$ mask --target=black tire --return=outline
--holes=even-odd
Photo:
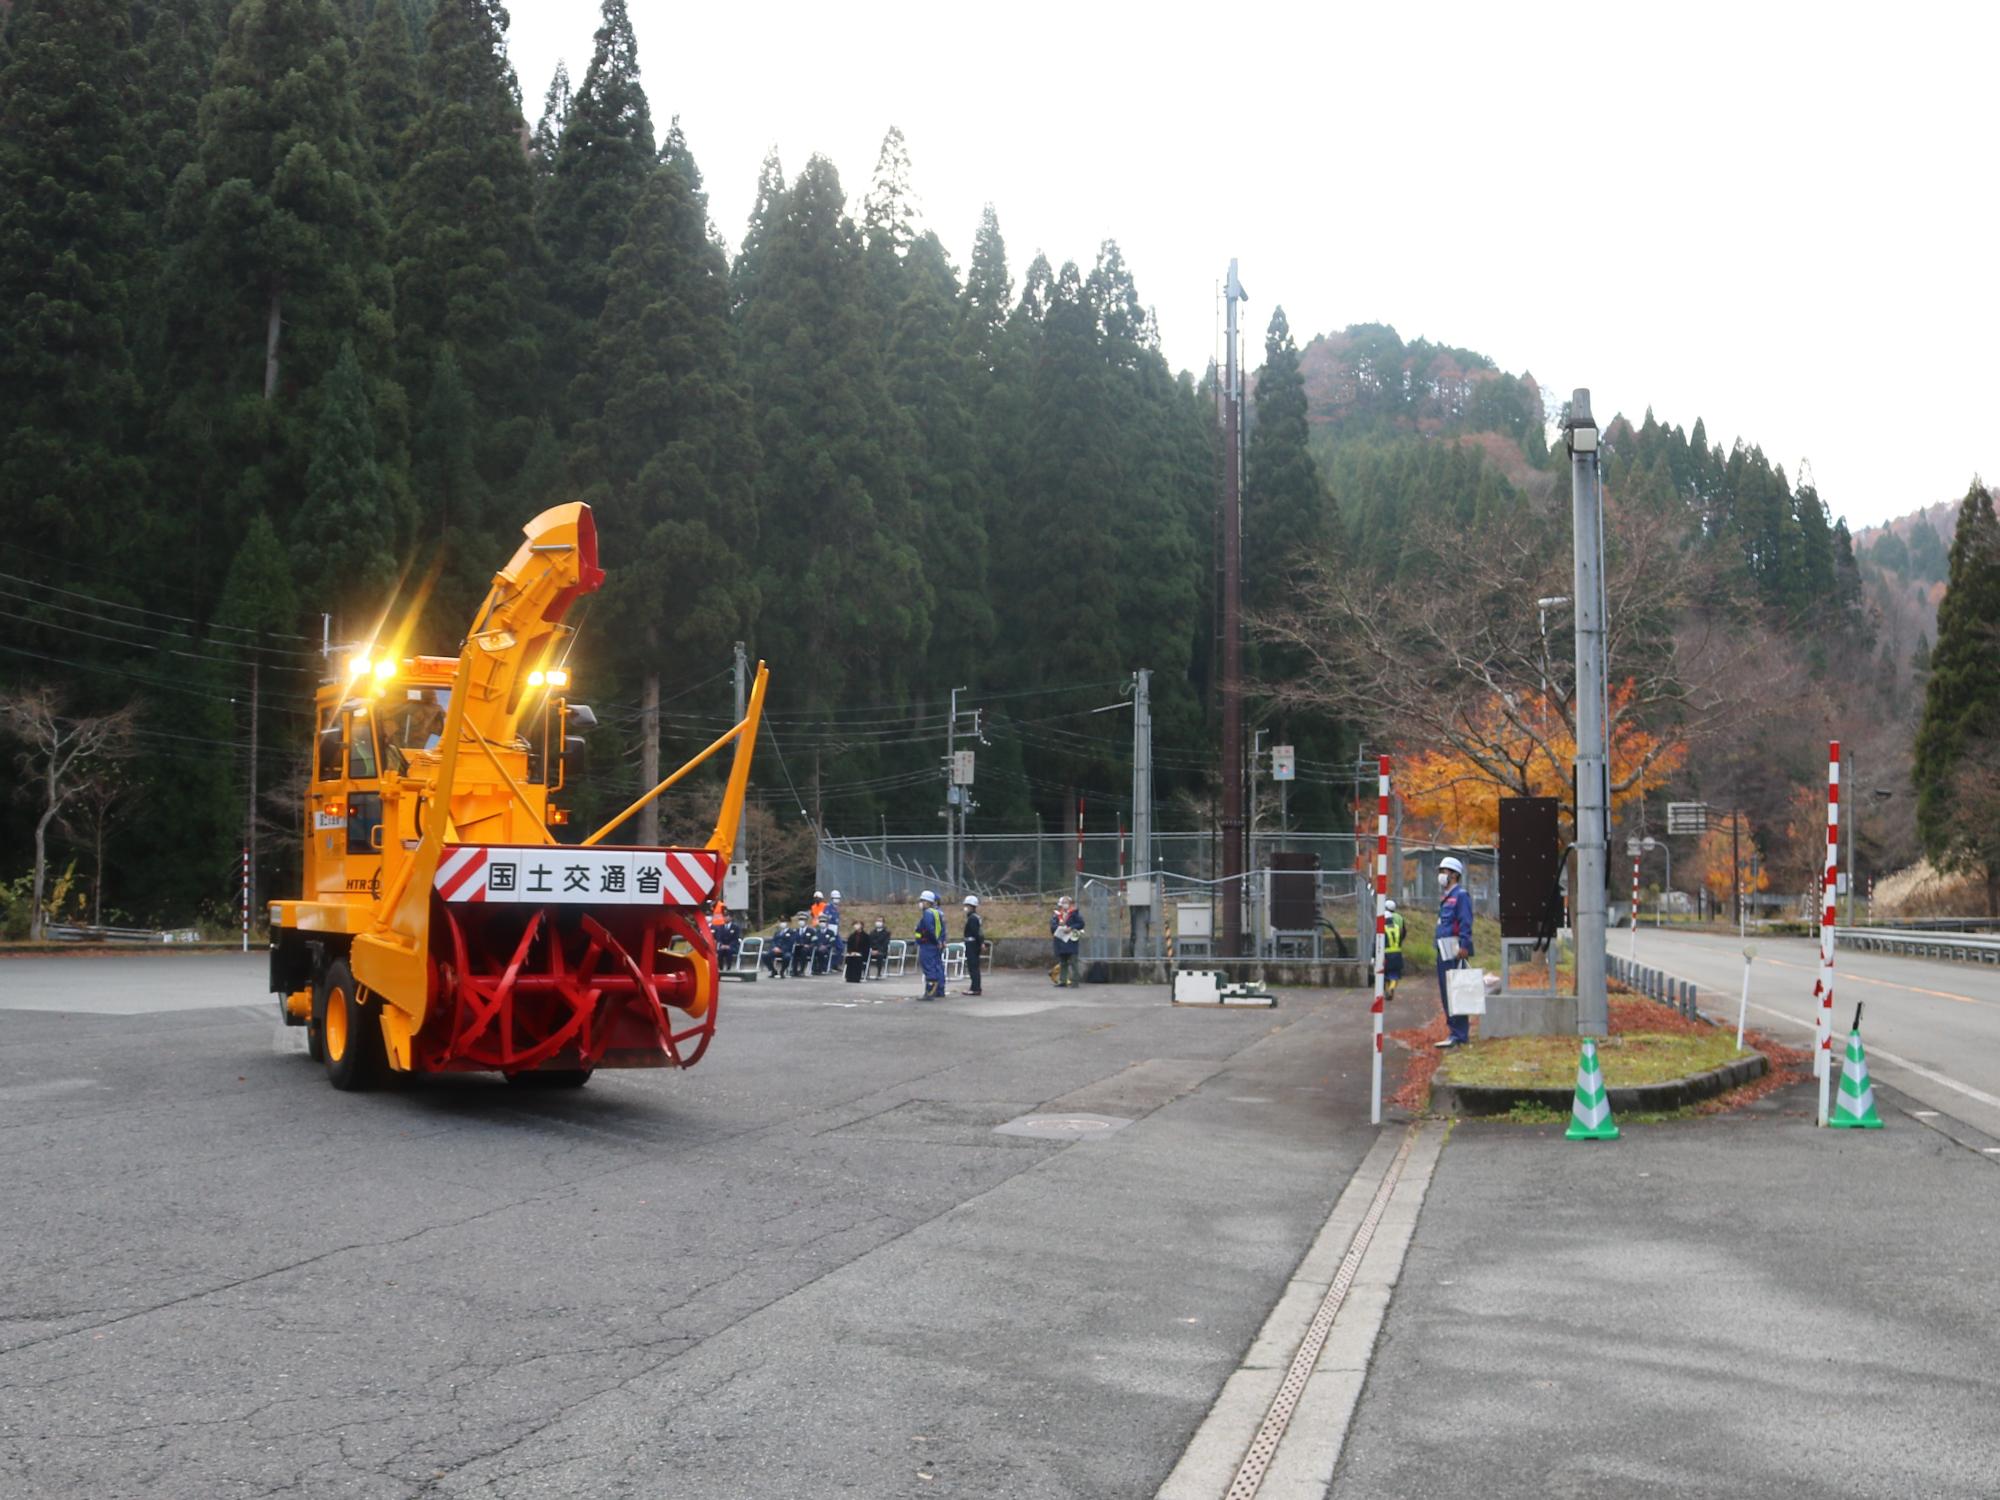
[[[592,1069],[545,1069],[504,1074],[508,1083],[526,1088],[547,1089],[574,1089],[583,1087],[592,1075]]]
[[[386,1068],[386,1055],[376,1009],[363,1003],[346,959],[336,959],[327,966],[314,988],[313,1017],[329,1082],[341,1091],[358,1091],[375,1087]]]

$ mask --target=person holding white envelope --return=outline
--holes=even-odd
[[[1438,985],[1449,1031],[1448,1037],[1436,1045],[1446,1048],[1469,1042],[1469,1016],[1452,1016],[1448,995],[1450,971],[1464,966],[1473,956],[1473,913],[1471,899],[1463,884],[1464,866],[1458,858],[1449,856],[1440,861],[1439,876],[1443,891],[1435,935]]]

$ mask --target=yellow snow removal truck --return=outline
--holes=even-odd
[[[338,1089],[366,1088],[385,1072],[499,1071],[513,1081],[577,1087],[598,1067],[693,1066],[714,1036],[719,986],[717,956],[702,912],[720,885],[742,812],[768,673],[759,663],[743,720],[588,838],[564,845],[550,829],[565,819],[549,798],[561,789],[571,730],[595,723],[587,708],[567,702],[570,606],[601,584],[595,523],[585,504],[555,506],[524,526],[525,540],[495,579],[457,658],[402,654],[400,641],[359,651],[317,694],[317,737],[304,811],[304,893],[270,904],[270,981],[287,1024],[306,1026],[308,1050]],[[713,834],[702,847],[614,847],[604,839],[660,793],[733,741],[734,755]]]

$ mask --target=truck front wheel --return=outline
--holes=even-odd
[[[345,1091],[368,1089],[378,1081],[385,1065],[385,1052],[378,1015],[362,1003],[348,964],[344,959],[334,959],[324,970],[314,990],[313,1027],[319,1038],[328,1079],[335,1088]]]

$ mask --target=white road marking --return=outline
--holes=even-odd
[[[2000,1109],[2000,1097],[1957,1080],[1874,1045],[1870,1044],[1867,1049],[1870,1055],[1945,1087],[1992,1108]],[[1816,1031],[1816,1022],[1802,1021],[1789,1014],[1752,1001],[1749,1008],[1780,1019],[1809,1031]]]

